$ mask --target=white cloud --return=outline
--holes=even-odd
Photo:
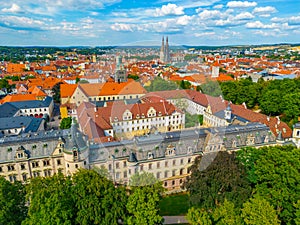
[[[170,3],[166,5],[164,5],[160,8],[157,8],[155,11],[155,16],[159,16],[176,15],[183,15],[184,13],[184,8],[180,6],[175,5],[177,4],[172,4]]]
[[[238,14],[233,18],[236,20],[247,20],[255,18],[254,17],[251,13],[247,12],[243,12],[239,14]]]
[[[116,23],[112,25],[111,28],[112,30],[117,31],[128,31],[132,32],[136,29],[136,25],[132,24]]]
[[[271,15],[269,14],[275,13],[277,12],[276,8],[271,6],[268,6],[264,7],[257,7],[253,9],[252,13],[255,14],[256,14],[262,17],[268,17]]]
[[[300,16],[293,16],[288,19],[288,23],[291,25],[300,25]]]
[[[274,30],[266,32],[267,31],[257,30],[259,31],[254,31],[254,34],[263,36],[268,37],[275,37],[284,36],[288,36],[288,33],[284,33],[277,29],[274,29]]]
[[[240,1],[231,1],[227,3],[227,7],[234,8],[245,8],[250,7],[254,7],[258,4],[256,2]]]
[[[14,3],[13,3],[11,7],[12,8],[4,8],[1,10],[2,12],[13,13],[18,13],[22,12],[22,11],[19,5],[18,5]]]
[[[217,5],[216,5],[212,8],[217,9],[221,9],[225,6],[223,4],[219,4]]]
[[[199,37],[213,36],[217,34],[214,32],[204,32],[202,33],[195,33],[194,36]]]
[[[186,24],[187,26],[192,19],[192,16],[183,15],[185,16],[178,17],[177,20],[176,24],[185,26]]]
[[[274,23],[273,23],[269,25],[264,24],[260,21],[255,21],[253,22],[249,22],[246,24],[246,28],[255,29],[270,29],[278,27],[278,25]]]
[[[225,15],[218,10],[205,10],[201,12],[197,15],[201,18],[200,19],[204,20],[211,19],[218,19],[223,17]]]

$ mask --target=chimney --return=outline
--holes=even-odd
[[[280,124],[280,120],[279,116],[276,116],[277,120],[277,124],[279,125]]]
[[[244,102],[241,104],[243,105],[246,110],[247,108],[246,103]]]

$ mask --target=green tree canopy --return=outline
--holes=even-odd
[[[73,191],[74,199],[76,207],[76,223],[81,225],[98,224],[112,224],[110,225],[117,224],[119,220],[124,221],[126,220],[126,206],[127,198],[125,190],[123,187],[115,188],[113,182],[104,177],[100,175],[94,170],[81,170],[73,176]]]
[[[254,192],[269,202],[279,213],[279,219],[284,223],[289,224],[293,220],[296,210],[294,206],[300,197],[300,187],[299,183],[300,179],[300,164],[299,160],[300,156],[300,150],[292,146],[276,146],[272,147],[264,147],[259,149],[251,148],[243,149],[239,154],[238,158],[245,167],[251,184],[254,188]]]
[[[60,174],[45,178],[38,177],[31,180],[27,187],[27,197],[30,203],[27,219],[21,223],[25,225],[46,224],[60,224],[69,225],[74,224],[75,210],[75,204],[73,196],[72,187],[72,182],[70,177],[64,177],[60,172]]]
[[[22,220],[24,220],[26,216],[27,208],[25,205],[25,189],[23,185],[19,182],[17,182],[11,183],[4,178],[5,177],[0,176],[0,224],[12,225],[16,225],[21,224]]]
[[[281,223],[280,222],[276,213],[276,212],[269,202],[261,197],[257,196],[254,196],[256,197],[250,199],[248,202],[244,203],[242,211],[241,216],[246,225],[267,225],[265,224],[272,225],[278,225]]]
[[[60,125],[60,129],[69,129],[71,127],[72,123],[72,117],[66,117],[68,118],[63,118],[61,121]]]
[[[195,160],[194,164],[191,168],[192,173],[185,185],[190,194],[190,200],[192,205],[207,209],[213,208],[217,205],[223,203],[225,199],[229,200],[239,207],[248,199],[251,193],[251,186],[246,176],[246,172],[243,166],[237,162],[235,152],[230,153],[221,151],[215,157],[214,153],[205,154],[199,159]],[[202,171],[200,166],[202,159],[204,164],[213,160],[207,168]]]
[[[128,225],[140,224],[144,224],[153,225],[162,224],[163,218],[159,214],[159,202],[162,197],[161,194],[161,189],[156,187],[155,185],[148,185],[134,188],[128,199],[127,205],[127,209],[130,214],[127,220]]]
[[[175,82],[165,80],[160,77],[155,77],[153,81],[151,82],[150,86],[146,87],[145,87],[147,91],[158,91],[171,90],[175,90],[179,87],[178,86]]]
[[[211,213],[209,213],[205,210],[193,207],[188,210],[187,217],[188,222],[192,225],[210,225],[214,224],[212,222]]]
[[[202,93],[212,96],[217,97],[221,95],[222,95],[222,91],[220,87],[220,84],[218,82],[209,80],[210,81],[206,81],[206,83],[205,83],[201,85],[200,84],[200,89],[202,92]]]

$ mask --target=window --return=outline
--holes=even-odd
[[[143,169],[143,165],[140,165],[140,171],[143,171],[144,167]]]
[[[123,167],[127,167],[127,162],[125,160],[123,163]]]
[[[51,170],[44,170],[44,176],[46,177],[51,176]]]
[[[175,184],[175,180],[172,181],[172,186],[176,185]]]
[[[0,170],[0,172],[3,172],[3,169],[1,165]]]
[[[34,171],[33,174],[34,177],[39,177],[40,176],[40,172],[38,171]]]
[[[176,164],[176,160],[173,160],[173,166],[177,165]]]
[[[168,171],[165,171],[164,176],[166,178],[168,178]]]
[[[50,160],[44,160],[43,162],[43,166],[49,166],[50,164]]]
[[[59,159],[57,159],[57,165],[61,165],[61,160]]]
[[[157,162],[157,168],[160,168],[160,162]]]
[[[188,163],[191,163],[191,158],[188,158]]]
[[[127,179],[127,171],[124,171],[123,175],[125,179],[126,177]]]
[[[165,161],[165,167],[168,167],[168,161]]]
[[[109,163],[108,168],[109,171],[112,170],[112,165],[110,164]]]
[[[21,166],[21,170],[25,170],[26,168],[25,169],[25,164],[21,164],[20,168]]]
[[[184,159],[181,159],[180,162],[181,166],[184,162]]]
[[[176,174],[176,170],[173,170],[172,172],[172,176],[175,176]]]
[[[17,180],[16,175],[9,175],[9,178],[10,182],[13,182]]]
[[[15,170],[14,165],[8,165],[7,167],[8,171],[14,171]]]
[[[24,182],[25,181],[27,180],[27,174],[22,174],[22,178]]]
[[[164,183],[165,188],[166,187],[167,187],[168,184],[166,180]]]
[[[183,175],[184,169],[182,169],[184,168],[180,169],[180,175]]]
[[[78,164],[75,164],[75,168],[77,169],[78,168]]]
[[[32,168],[34,168],[39,167],[39,163],[36,161],[37,162],[32,162]]]
[[[117,162],[116,165],[116,169],[119,169],[120,167],[119,162]]]
[[[152,168],[152,163],[149,163],[148,168],[150,171]]]

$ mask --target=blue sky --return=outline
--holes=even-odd
[[[79,45],[83,46],[132,45],[160,45],[162,36],[169,36],[170,45],[236,45],[282,43],[300,43],[300,0],[272,0],[240,1],[208,0],[175,0],[171,1],[163,0],[76,0],[13,0],[2,2],[0,8],[0,45],[27,46],[37,45],[50,46],[70,46]]]

